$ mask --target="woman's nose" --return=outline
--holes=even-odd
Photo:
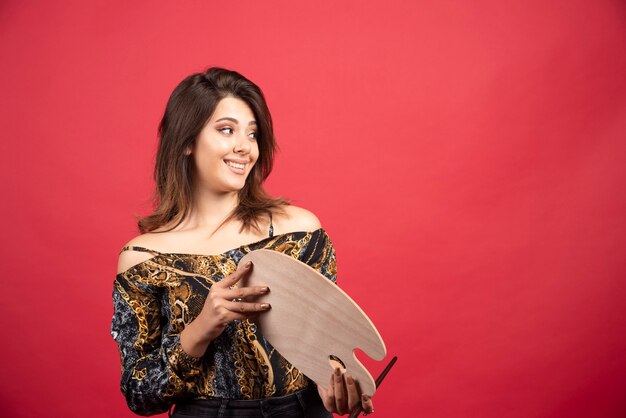
[[[248,138],[245,134],[246,133],[242,133],[238,135],[237,136],[235,143],[234,152],[239,153],[248,153],[250,150],[250,142]]]

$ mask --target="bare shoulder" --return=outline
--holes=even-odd
[[[125,250],[119,254],[117,270],[117,275],[140,263],[154,257],[154,254],[147,252],[129,250]],[[155,234],[147,233],[135,237],[126,243],[123,247],[130,246],[138,246],[154,250],[158,243],[156,241],[154,237]]]
[[[275,234],[280,234],[299,231],[313,231],[319,229],[321,225],[320,221],[315,214],[308,210],[303,208],[291,205],[283,206],[284,214],[275,214],[273,220]]]

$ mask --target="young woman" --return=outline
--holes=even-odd
[[[173,410],[173,417],[203,416],[238,417],[328,417],[333,412],[343,415],[362,405],[366,414],[373,411],[371,398],[360,393],[358,382],[338,369],[331,373],[328,388],[318,387],[278,353],[256,328],[252,319],[271,309],[270,305],[249,302],[246,298],[257,296],[269,291],[266,287],[235,287],[237,281],[254,267],[238,265],[240,259],[251,250],[263,248],[279,251],[305,262],[334,282],[336,278],[335,252],[330,239],[313,213],[289,204],[285,199],[270,197],[261,186],[271,171],[276,147],[270,113],[261,90],[253,83],[236,72],[220,68],[210,68],[204,73],[193,74],[182,81],[172,92],[159,128],[159,143],[154,174],[156,184],[154,213],[137,221],[140,235],[130,240],[120,253],[113,293],[114,312],[110,332],[118,344],[122,368],[121,389],[131,410],[140,415],[151,415]]]

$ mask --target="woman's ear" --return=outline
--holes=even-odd
[[[192,151],[190,147],[186,147],[184,151],[184,155],[189,156],[187,155],[191,155]]]

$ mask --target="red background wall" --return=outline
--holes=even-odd
[[[147,213],[157,126],[170,92],[184,76],[213,65],[235,69],[260,85],[267,95],[282,150],[267,188],[316,213],[336,244],[340,284],[367,311],[399,362],[375,398],[377,417],[623,417],[626,413],[625,197],[626,127],[626,4],[621,1],[345,1],[23,2],[4,0],[0,6],[1,100],[0,104],[3,237],[1,380],[2,415],[16,417],[131,417],[119,389],[119,357],[108,329],[112,313],[111,292],[119,248],[136,234],[132,213]],[[374,375],[383,364],[368,361]]]

